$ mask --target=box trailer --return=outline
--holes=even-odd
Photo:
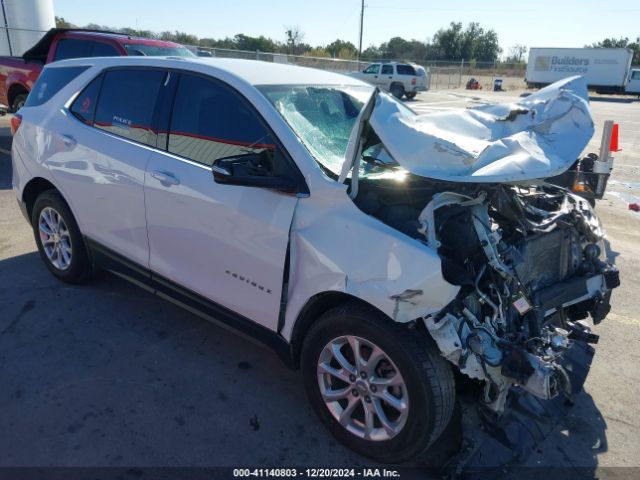
[[[626,48],[530,48],[525,80],[529,88],[539,88],[550,84],[567,77],[578,75],[586,77],[589,88],[601,93],[640,93],[640,68],[632,70],[631,66],[633,51]]]

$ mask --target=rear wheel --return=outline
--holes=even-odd
[[[414,99],[416,97],[417,93],[418,92],[405,92],[405,96],[409,99]]]
[[[14,113],[21,109],[24,105],[26,101],[27,97],[28,94],[21,94],[16,96],[13,102],[12,109]]]
[[[32,225],[37,246],[41,257],[50,271],[58,278],[69,283],[82,283],[90,278],[92,270],[83,239],[76,222],[68,206],[59,193],[53,190],[49,190],[40,194],[35,201],[32,216]]]
[[[401,99],[405,93],[404,87],[400,84],[399,83],[395,83],[391,85],[390,90],[391,94],[396,97],[396,98]]]
[[[424,452],[442,432],[451,418],[455,399],[454,382],[451,368],[440,355],[430,337],[403,325],[394,323],[374,309],[355,303],[347,303],[322,315],[305,338],[302,355],[302,368],[306,390],[313,408],[322,421],[336,438],[350,448],[363,455],[382,462],[402,462]]]

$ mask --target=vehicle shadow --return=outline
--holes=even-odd
[[[338,444],[322,427],[308,405],[299,373],[288,370],[273,353],[203,320],[111,274],[103,274],[85,286],[66,285],[53,278],[35,252],[0,260],[0,386],[0,424],[5,425],[0,445],[5,464],[106,466],[137,465],[172,466],[302,465],[325,466],[380,466]],[[402,466],[433,472],[466,456],[464,479],[487,473],[493,478],[515,479],[542,466],[570,474],[578,470],[584,479],[597,468],[597,454],[607,450],[606,424],[591,397],[582,391],[564,419],[553,424],[543,418],[546,413],[532,408],[514,409],[515,424],[531,424],[524,429],[506,429],[506,436],[491,436],[476,414],[467,392],[445,434],[436,442],[428,457]],[[467,450],[483,446],[469,457]],[[481,434],[475,438],[469,432]]]
[[[618,103],[622,103],[626,104],[633,103],[637,101],[640,101],[640,97],[623,97],[601,96],[589,96],[589,102],[597,102]]]
[[[11,156],[0,151],[0,190],[12,189],[12,173]],[[0,128],[0,148],[6,152],[11,152],[12,138],[7,127]]]
[[[69,285],[54,279],[35,252],[0,260],[0,423],[4,429],[0,436],[1,466],[70,465],[93,467],[137,465],[198,467],[252,465],[279,467],[285,465],[374,465],[369,461],[336,443],[319,422],[308,404],[299,372],[288,370],[275,354],[239,336],[218,327],[111,274],[103,274],[85,286]]]

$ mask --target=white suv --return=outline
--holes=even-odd
[[[538,181],[573,164],[576,144],[586,143],[593,129],[584,98],[568,84],[522,99],[508,127],[509,139],[479,137],[478,128],[505,129],[504,107],[419,117],[394,98],[350,77],[305,68],[243,60],[117,57],[69,60],[47,66],[13,123],[13,187],[46,267],[63,282],[85,282],[97,268],[107,269],[205,318],[254,337],[269,345],[292,367],[300,366],[309,398],[319,417],[337,438],[360,453],[385,462],[405,460],[428,449],[452,420],[455,398],[454,369],[485,386],[479,405],[498,414],[509,408],[512,390],[546,399],[568,392],[573,369],[565,370],[562,358],[574,343],[595,338],[579,320],[590,315],[597,323],[607,314],[610,291],[617,285],[617,270],[601,258],[602,229],[588,204],[565,190]],[[470,155],[481,143],[486,153]]]
[[[387,63],[374,63],[369,65],[361,72],[354,72],[349,75],[369,83],[392,93],[396,98],[401,99],[404,95],[409,99],[414,99],[418,92],[428,91],[430,79],[424,67],[415,64],[405,63],[389,62]]]

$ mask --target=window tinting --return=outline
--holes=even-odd
[[[411,65],[402,64],[398,64],[396,67],[397,69],[397,73],[400,75],[416,75],[415,70]]]
[[[176,46],[148,45],[137,43],[139,44],[125,44],[124,47],[128,55],[133,56],[178,56],[191,57],[195,56],[191,51],[186,48],[181,46]]]
[[[382,68],[382,72],[380,72],[384,75],[387,74],[392,75],[393,73],[393,66],[391,65],[383,65]]]
[[[118,51],[111,45],[106,43],[100,42],[91,42],[93,46],[91,54],[92,57],[102,57],[115,56],[119,56]]]
[[[108,71],[105,73],[96,111],[94,125],[96,127],[133,140],[155,146],[155,136],[151,129],[151,124],[155,102],[167,72],[155,70],[124,69]]]
[[[75,117],[87,124],[92,124],[93,121],[93,117],[102,79],[102,75],[101,75],[95,79],[80,93],[72,105],[70,109]]]
[[[182,75],[179,81],[174,103],[168,143],[168,150],[173,153],[207,165],[212,165],[215,160],[233,156],[259,153],[269,156],[271,160],[275,147],[272,137],[255,115],[245,104],[238,95],[226,87],[205,78],[189,75]]]
[[[372,64],[365,69],[363,73],[368,74],[374,74],[378,73],[380,65],[378,64]]]
[[[89,67],[82,66],[79,67],[45,68],[36,82],[26,101],[25,106],[37,106],[43,104],[51,98],[72,80],[89,68]]]
[[[89,57],[91,53],[92,42],[84,40],[68,38],[70,39],[61,39],[57,45],[54,57],[54,61],[75,58]]]

